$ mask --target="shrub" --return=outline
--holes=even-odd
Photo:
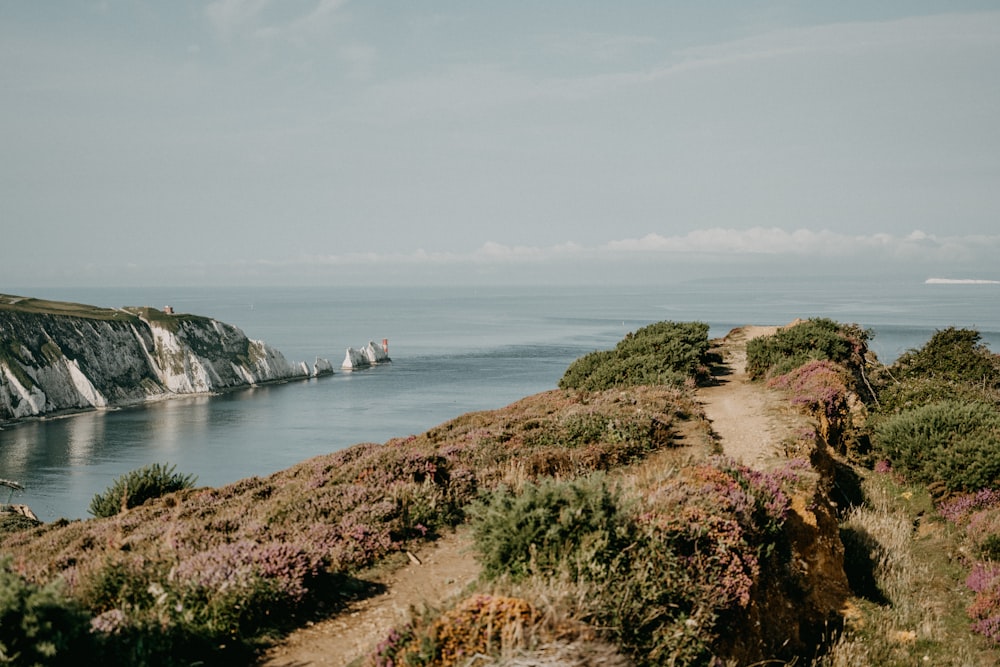
[[[854,325],[843,325],[827,318],[813,318],[779,330],[774,336],[759,337],[748,341],[746,369],[752,379],[760,379],[770,375],[782,375],[811,361],[827,360],[838,364],[851,365],[860,363],[865,353],[869,332]]]
[[[517,496],[506,489],[498,489],[487,501],[477,504],[473,509],[475,539],[486,576],[495,577],[505,573],[516,579],[538,572],[552,573],[567,564],[574,575],[581,570],[606,570],[615,556],[627,543],[626,520],[619,508],[620,501],[616,492],[611,491],[601,475],[567,482],[544,480],[536,484],[528,484]]]
[[[68,665],[79,664],[81,655],[86,655],[89,617],[70,601],[66,599],[51,585],[43,588],[26,582],[10,568],[8,560],[0,562],[0,663],[24,665]]]
[[[42,522],[18,513],[8,512],[0,513],[0,536],[7,533],[12,533],[40,526]]]
[[[671,664],[708,664],[712,644],[724,623],[749,609],[752,591],[765,568],[780,571],[790,549],[783,526],[791,505],[783,487],[798,480],[796,469],[809,466],[801,460],[773,473],[762,473],[719,457],[704,465],[689,466],[644,490],[635,500],[609,490],[600,476],[568,482],[547,481],[526,486],[522,496],[500,491],[477,510],[474,534],[487,577],[507,576],[516,581],[535,576],[542,579],[568,581],[585,588],[588,608],[581,614],[642,665]]]
[[[971,492],[997,485],[1000,481],[1000,412],[994,406],[980,402],[967,404],[943,401],[888,417],[876,425],[874,435],[875,446],[892,462],[894,468],[906,475],[913,481],[925,484],[942,483],[947,492]]]
[[[629,334],[619,342],[614,350],[593,352],[578,359],[569,366],[559,383],[560,388],[596,391],[613,388],[646,385],[666,385],[679,386],[689,379],[699,380],[707,377],[708,345],[708,325],[700,322],[679,323],[666,321],[653,324]]]
[[[991,389],[1000,388],[1000,358],[979,342],[981,338],[979,331],[950,327],[936,332],[922,348],[909,351],[900,356],[891,368],[894,375],[899,378],[924,377],[976,385]]]
[[[155,463],[127,473],[115,479],[110,487],[103,492],[94,496],[89,507],[89,512],[96,517],[100,518],[113,516],[126,509],[142,505],[148,500],[176,491],[193,488],[195,480],[194,476],[175,473],[175,466]]]
[[[886,414],[897,413],[921,407],[934,402],[949,401],[960,403],[985,402],[996,402],[995,397],[988,391],[984,392],[981,385],[972,385],[939,377],[905,376],[898,381],[886,384],[878,390],[879,412]]]

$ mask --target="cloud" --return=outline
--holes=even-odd
[[[586,246],[573,242],[549,246],[507,245],[491,241],[467,253],[435,253],[420,249],[407,253],[385,253],[371,252],[304,256],[299,258],[267,263],[275,265],[316,264],[332,265],[425,264],[450,265],[493,263],[532,263],[563,260],[626,261],[641,257],[671,256],[672,260],[687,255],[752,258],[759,257],[802,259],[816,258],[853,259],[863,256],[877,256],[887,260],[918,258],[925,261],[988,258],[1000,251],[1000,235],[982,235],[962,237],[939,237],[917,230],[902,236],[880,233],[859,236],[842,234],[827,230],[815,231],[806,229],[786,230],[778,228],[754,227],[746,229],[716,228],[691,231],[682,235],[668,236],[654,233],[638,238],[614,240],[598,246]]]
[[[545,35],[541,39],[545,48],[555,54],[576,59],[582,58],[609,63],[620,61],[629,56],[635,51],[656,44],[656,40],[650,37],[641,35],[588,32],[578,32],[574,33]]]
[[[321,33],[337,15],[346,0],[315,0],[311,2],[276,2],[272,0],[216,0],[206,5],[205,14],[218,36],[225,41],[248,37],[260,39],[299,42],[312,34]]]
[[[262,12],[268,4],[270,0],[216,0],[205,7],[205,14],[212,26],[223,39],[228,40],[256,26]]]

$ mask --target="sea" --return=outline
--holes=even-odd
[[[130,408],[98,411],[4,425],[0,430],[0,478],[19,482],[25,489],[9,496],[3,486],[0,501],[27,504],[44,521],[87,518],[90,500],[124,473],[155,462],[173,466],[178,473],[194,475],[198,486],[220,486],[251,476],[265,476],[305,460],[363,442],[380,442],[421,432],[467,412],[500,408],[526,396],[553,389],[569,364],[584,353],[613,347],[626,333],[661,320],[706,322],[713,338],[745,324],[785,324],[797,318],[824,317],[860,325],[872,331],[871,348],[887,364],[907,350],[922,346],[936,331],[951,326],[977,329],[992,350],[1000,351],[1000,283],[928,283],[922,278],[845,279],[841,278],[719,277],[658,285],[622,286],[253,287],[3,288],[3,292],[110,307],[147,305],[212,317],[240,327],[250,338],[265,340],[294,362],[328,358],[338,370],[333,376],[250,388],[218,395],[182,397]],[[390,363],[352,372],[339,371],[346,349],[388,339]]]

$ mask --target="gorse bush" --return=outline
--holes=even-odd
[[[783,375],[811,361],[827,360],[839,364],[848,365],[859,362],[866,350],[866,344],[870,334],[854,325],[845,325],[826,318],[813,318],[779,330],[775,335],[749,340],[746,347],[747,355],[746,369],[752,379],[761,379],[770,375]]]
[[[99,518],[113,516],[126,509],[142,505],[148,500],[181,490],[193,488],[195,480],[194,476],[175,473],[175,466],[154,463],[127,473],[115,479],[112,484],[102,493],[95,495],[90,504],[89,513]]]
[[[527,485],[518,495],[502,488],[492,494],[488,500],[473,507],[474,533],[485,575],[492,578],[505,573],[516,579],[537,572],[552,572],[564,565],[569,565],[575,577],[581,568],[606,568],[628,541],[627,520],[619,508],[620,499],[617,493],[610,489],[601,476],[565,482],[546,480]]]
[[[994,390],[1000,388],[1000,358],[980,342],[981,336],[979,331],[950,327],[936,332],[922,348],[909,351],[900,356],[891,368],[893,376],[901,379],[917,377],[966,384]]]
[[[1000,413],[993,405],[977,402],[967,404],[950,401],[942,401],[887,417],[876,425],[874,432],[874,443],[882,455],[890,461],[895,469],[915,482],[926,484],[941,484],[947,492],[975,491],[1000,484]]]
[[[790,548],[783,526],[791,504],[784,488],[798,480],[796,469],[809,466],[802,460],[774,473],[758,472],[721,457],[703,465],[685,467],[632,496],[609,488],[601,476],[568,481],[545,481],[526,486],[519,496],[502,490],[483,503],[475,514],[474,535],[487,578],[517,581],[529,579],[572,581],[586,589],[590,606],[583,614],[640,665],[677,664],[706,664],[711,656],[711,643],[723,622],[749,609],[752,591],[765,570],[779,571]]]
[[[9,560],[1,560],[0,565],[0,664],[29,665],[72,665],[81,664],[83,656],[87,655],[89,618],[77,605],[60,594],[54,585],[41,587],[28,583],[10,569]]]
[[[560,380],[559,387],[565,389],[581,389],[593,391],[622,387],[645,385],[666,385],[679,386],[690,380],[701,380],[708,376],[708,325],[700,322],[677,323],[667,321],[650,325],[627,335],[613,350],[597,351],[584,356],[573,362]]]
[[[959,402],[986,402],[1000,405],[1000,358],[979,342],[980,334],[975,330],[949,328],[935,333],[923,347],[906,352],[881,375],[878,393],[880,411],[884,413],[896,413],[944,400]]]

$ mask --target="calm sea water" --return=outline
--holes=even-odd
[[[311,457],[362,442],[380,442],[422,431],[468,411],[499,408],[522,397],[554,388],[569,362],[590,350],[611,348],[627,332],[659,320],[705,321],[717,337],[742,324],[778,324],[819,315],[873,329],[872,347],[884,362],[926,342],[935,330],[952,325],[977,328],[994,351],[1000,349],[1000,285],[925,285],[919,280],[860,281],[715,279],[652,287],[620,288],[251,288],[17,289],[15,293],[105,306],[150,305],[214,317],[242,328],[249,337],[266,340],[296,362],[327,356],[338,368],[347,347],[388,338],[392,363],[367,370],[213,396],[180,398],[140,407],[9,425],[0,430],[0,477],[20,481],[27,489],[12,500],[29,504],[43,520],[86,517],[90,499],[123,473],[153,462],[174,464],[179,472],[197,475],[199,485],[218,486],[253,475],[264,476]]]

